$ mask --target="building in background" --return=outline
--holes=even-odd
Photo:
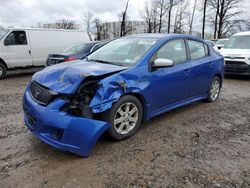
[[[100,38],[103,39],[112,39],[120,36],[120,34],[121,22],[108,22],[100,24]],[[136,34],[145,33],[147,32],[147,26],[146,22],[142,21],[127,21],[126,24],[126,35]]]

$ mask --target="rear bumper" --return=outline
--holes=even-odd
[[[89,156],[91,150],[98,139],[110,126],[107,122],[105,122],[89,119],[67,115],[66,113],[59,111],[60,107],[65,103],[62,99],[57,99],[45,107],[40,105],[33,101],[28,91],[26,89],[23,100],[24,118],[25,123],[31,132],[38,138],[44,142],[56,148],[71,152],[85,157]]]
[[[232,74],[237,75],[250,75],[250,65],[246,64],[238,64],[240,65],[234,64],[226,64],[225,67],[225,74],[228,75]]]

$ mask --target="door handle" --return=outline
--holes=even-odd
[[[31,50],[28,50],[28,52],[31,56]]]

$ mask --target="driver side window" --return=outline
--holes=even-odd
[[[13,31],[6,37],[5,42],[6,43],[9,45],[27,45],[27,40],[26,36],[25,31]]]
[[[174,63],[175,64],[179,64],[186,61],[187,59],[186,49],[185,42],[183,39],[179,39],[175,40],[168,42],[162,46],[158,52],[156,52],[155,57],[156,59],[161,58],[172,60]]]

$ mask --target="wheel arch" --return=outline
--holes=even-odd
[[[2,63],[6,68],[7,70],[8,68],[8,67],[5,61],[1,58],[0,59],[0,63]]]
[[[221,73],[217,73],[217,75],[216,73],[212,79],[215,77],[219,77],[220,78],[221,86],[222,88],[223,81],[223,77]]]
[[[143,119],[141,120],[145,121],[147,116],[147,107],[146,103],[147,104],[145,99],[144,96],[139,93],[131,92],[127,92],[129,93],[123,93],[125,94],[120,97],[128,95],[130,95],[135,97],[141,102],[143,111]]]

